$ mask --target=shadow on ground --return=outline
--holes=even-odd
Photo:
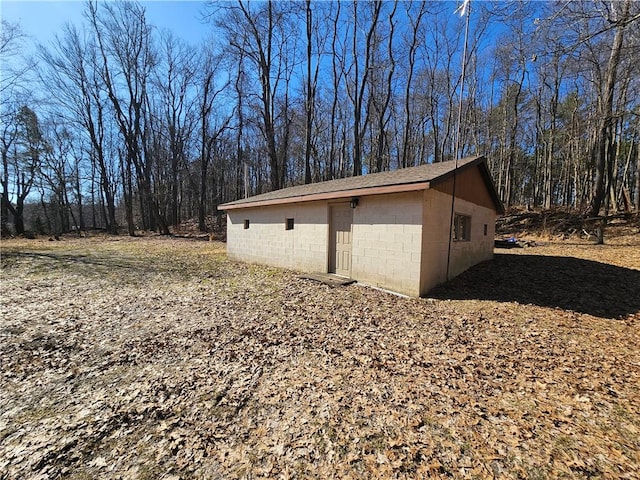
[[[605,318],[621,318],[640,312],[640,271],[572,257],[563,257],[532,255],[496,254],[493,261],[485,262],[475,266],[449,282],[430,291],[427,297],[442,299],[472,299],[531,304],[546,307],[555,307]]]
[[[128,262],[124,260],[107,257],[100,257],[96,255],[87,255],[75,253],[71,254],[31,252],[3,252],[3,264],[9,265],[11,261],[28,258],[34,261],[47,262],[51,262],[51,266],[59,266],[63,264],[71,265],[78,264],[89,266],[125,269],[134,269],[139,268],[143,264],[140,260],[134,259]]]
[[[168,280],[175,276],[179,278],[202,277],[210,278],[233,275],[233,271],[205,268],[202,263],[184,263],[168,253],[164,256],[152,255],[139,255],[108,254],[97,252],[89,254],[77,253],[18,251],[3,251],[0,266],[4,269],[9,269],[15,264],[25,260],[33,267],[42,271],[61,269],[72,272],[85,275],[99,275],[108,274],[121,275],[125,278],[144,279],[146,274],[157,274],[166,275]]]

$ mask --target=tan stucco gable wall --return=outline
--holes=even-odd
[[[420,271],[421,257],[423,192],[408,192],[408,193],[370,196],[360,198],[359,206],[354,210],[353,225],[352,276],[361,282],[413,296],[420,296]]]

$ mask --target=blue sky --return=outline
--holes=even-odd
[[[57,0],[44,1],[20,0],[0,0],[0,18],[15,23],[19,23],[24,33],[30,37],[33,42],[46,44],[53,39],[54,35],[61,32],[63,27],[66,22],[78,25],[83,21],[82,13],[86,3],[82,0],[69,0],[65,1]],[[139,2],[145,6],[149,23],[159,28],[166,28],[172,30],[177,37],[194,44],[198,43],[206,38],[210,30],[210,26],[202,23],[198,16],[205,2],[197,1],[143,0]]]

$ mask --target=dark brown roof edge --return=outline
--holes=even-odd
[[[328,200],[345,198],[349,198],[357,196],[371,195],[408,192],[428,189],[431,182],[418,182],[420,183],[403,184],[362,188],[313,194],[249,202],[237,204],[227,204],[219,205],[217,209],[224,210],[228,210],[275,205],[323,200]]]
[[[481,165],[480,168],[482,176],[483,176],[491,197],[496,207],[496,212],[501,215],[505,215],[505,210],[503,205],[500,199],[491,174],[488,167],[488,166],[485,160]]]

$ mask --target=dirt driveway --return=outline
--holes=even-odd
[[[640,240],[600,246],[564,243],[498,253],[494,262],[478,266],[425,299],[406,299],[358,285],[333,289],[298,277],[294,272],[227,262],[223,243],[161,238],[100,238],[3,241],[0,314],[0,479],[9,478],[542,478],[640,478]]]

